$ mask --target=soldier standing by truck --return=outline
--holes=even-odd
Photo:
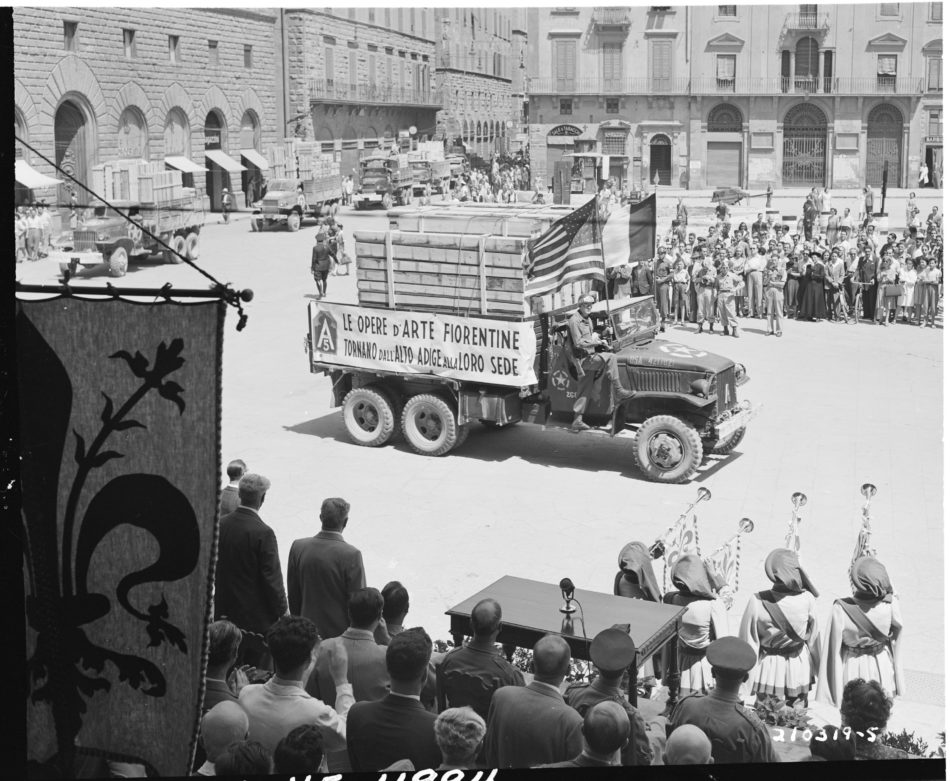
[[[327,279],[331,265],[331,254],[327,239],[328,235],[325,228],[321,227],[316,234],[315,245],[312,251],[311,270],[317,289],[317,299],[325,298],[327,286]]]
[[[590,400],[600,396],[601,381],[605,373],[608,376],[611,384],[611,403],[613,408],[635,396],[637,391],[625,389],[620,382],[616,356],[610,352],[598,352],[598,348],[607,349],[608,343],[594,330],[590,320],[590,314],[595,301],[594,295],[586,294],[579,299],[578,310],[569,319],[567,324],[570,352],[580,382],[578,387],[577,398],[573,406],[574,418],[572,430],[581,431],[591,428],[583,420],[583,415]]]

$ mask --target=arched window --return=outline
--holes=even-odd
[[[709,114],[707,122],[707,126],[708,132],[741,132],[742,128],[742,115],[737,107],[727,104],[720,104],[712,109]]]
[[[168,112],[163,130],[164,146],[164,156],[182,156],[190,159],[190,130],[188,118],[181,108],[175,107]]]

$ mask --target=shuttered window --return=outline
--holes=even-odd
[[[576,73],[576,40],[554,40],[555,78],[558,91],[573,91]]]
[[[335,68],[334,57],[334,48],[327,46],[329,47],[325,47],[325,75],[328,86],[332,87],[334,83],[334,72]]]
[[[717,86],[721,88],[724,87],[732,87],[735,85],[736,59],[736,55],[717,55]]]
[[[622,43],[603,43],[603,75],[604,89],[607,91],[619,91],[621,88],[622,74]]]
[[[942,57],[929,57],[927,60],[928,71],[927,86],[928,91],[942,91]]]
[[[667,91],[671,89],[672,71],[672,41],[651,41],[652,51],[651,57],[652,73],[652,87],[654,91]]]

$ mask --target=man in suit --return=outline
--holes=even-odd
[[[240,504],[238,492],[238,486],[241,478],[246,473],[247,469],[245,461],[237,459],[230,462],[227,467],[227,474],[229,481],[228,485],[224,487],[221,494],[219,516],[223,518],[225,516],[236,510]]]
[[[424,768],[437,768],[441,762],[441,753],[436,742],[434,726],[437,715],[426,710],[420,701],[420,693],[428,675],[428,663],[432,648],[430,637],[420,628],[412,628],[397,634],[386,648],[386,663],[391,682],[391,690],[385,697],[374,702],[359,702],[349,711],[347,725],[347,746],[352,770],[357,772],[381,770],[401,759],[408,759],[416,770]]]
[[[453,673],[462,673],[480,678],[488,688],[496,689],[505,686],[525,686],[523,674],[504,658],[494,644],[501,629],[502,609],[498,601],[488,598],[477,603],[471,613],[472,638],[467,644],[449,651],[437,670],[437,696],[440,710],[458,705],[470,704],[482,718],[487,718],[488,709],[479,707],[474,703],[454,702],[450,691],[446,691],[445,680]]]
[[[590,708],[585,715],[581,729],[583,737],[583,749],[579,755],[569,760],[539,765],[536,767],[545,768],[602,767],[619,765],[618,754],[629,742],[629,726],[624,710],[617,702],[603,701]]]
[[[647,261],[642,261],[637,264],[633,271],[632,282],[632,295],[637,296],[649,295],[652,293],[653,277],[652,264]]]
[[[405,618],[409,610],[409,597],[407,589],[398,581],[391,581],[384,586],[381,592],[383,599],[382,615],[386,625],[387,634],[391,637],[403,631]]]
[[[288,593],[291,614],[307,617],[315,623],[322,638],[327,639],[341,635],[348,626],[347,604],[351,594],[366,586],[362,556],[358,549],[344,541],[342,531],[347,526],[350,504],[341,498],[328,498],[323,501],[320,514],[322,530],[314,537],[295,540],[292,545],[288,562]]]
[[[526,687],[506,686],[496,690],[492,698],[487,721],[486,748],[487,766],[501,769],[534,767],[539,764],[562,762],[576,757],[583,748],[581,727],[583,720],[579,713],[565,702],[559,688],[568,672],[570,663],[570,650],[566,641],[558,635],[545,635],[534,645],[533,652],[535,679]]]
[[[239,659],[240,663],[261,667],[266,651],[262,636],[276,620],[287,613],[287,603],[275,534],[261,519],[259,512],[270,485],[268,478],[249,472],[241,478],[238,488],[240,507],[220,520],[218,560],[215,575],[215,619],[227,618],[244,632]]]

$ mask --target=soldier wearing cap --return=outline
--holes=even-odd
[[[602,377],[606,374],[610,381],[612,409],[636,395],[635,391],[624,388],[620,381],[616,357],[612,352],[598,352],[598,347],[605,348],[608,344],[593,328],[589,317],[596,299],[593,295],[585,294],[579,300],[578,309],[567,321],[568,341],[565,346],[576,370],[578,381],[577,397],[573,406],[574,418],[572,430],[581,431],[591,428],[583,421],[583,415],[590,400],[600,398]]]
[[[625,766],[650,765],[655,755],[650,743],[647,726],[642,716],[623,694],[620,684],[624,673],[634,661],[636,656],[635,645],[627,632],[613,627],[600,632],[594,637],[590,647],[590,658],[597,671],[597,675],[591,683],[577,682],[567,687],[564,696],[565,701],[583,716],[596,704],[606,701],[616,702],[626,711],[630,722],[630,739],[621,752],[621,764]]]
[[[707,695],[693,694],[683,698],[675,707],[671,715],[669,731],[684,724],[691,724],[703,730],[712,742],[712,754],[716,763],[779,762],[773,747],[771,737],[766,726],[754,713],[742,706],[738,689],[749,678],[748,673],[757,664],[757,655],[748,643],[736,637],[724,637],[711,643],[705,655],[712,668],[712,673],[717,685]]]

